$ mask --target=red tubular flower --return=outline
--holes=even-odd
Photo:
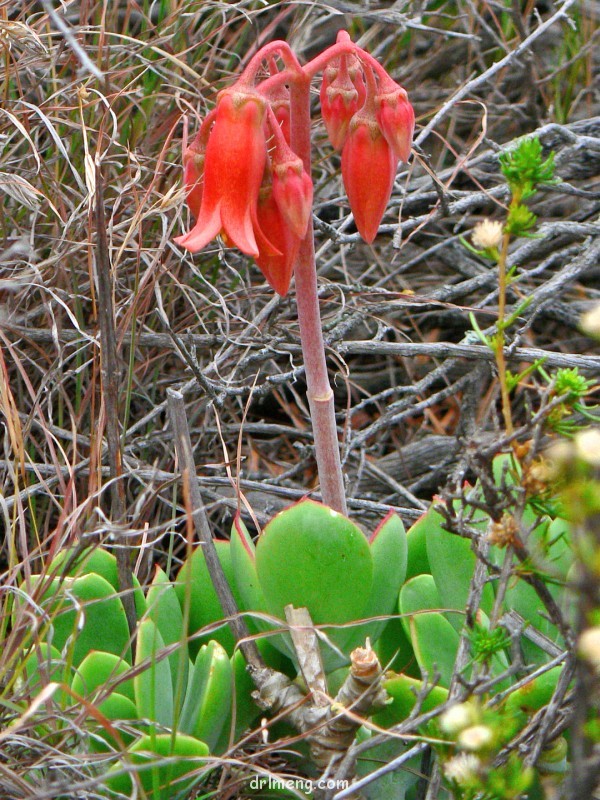
[[[342,154],[342,177],[356,225],[363,239],[368,243],[373,243],[392,191],[398,160],[374,119],[366,114],[357,114],[351,123],[348,136]]]
[[[275,199],[272,185],[262,187],[259,197],[257,209],[257,215],[258,227],[256,231],[256,236],[259,247],[259,252],[255,260],[270,286],[281,296],[285,296],[288,292],[296,258],[300,244],[301,238],[294,234]],[[269,239],[262,233],[263,229],[269,232]]]
[[[286,159],[281,161],[274,157],[272,162],[273,176],[273,195],[284,219],[297,237],[302,238],[306,235],[312,210],[313,192],[313,183],[304,169],[302,161],[289,150],[289,155]]]
[[[324,72],[320,95],[322,116],[332,145],[338,151],[342,149],[347,135],[351,119],[364,103],[366,90],[357,59],[353,58],[354,64],[349,69],[347,56],[341,56],[338,61],[338,66],[329,66]]]
[[[196,225],[191,232],[175,239],[177,243],[192,252],[198,252],[220,233],[245,254],[257,257],[259,250],[255,235],[257,201],[266,162],[266,139],[263,126],[266,110],[266,102],[259,95],[247,90],[236,88],[221,93],[217,106],[214,125],[209,136],[205,154],[203,191]]]
[[[392,91],[378,94],[375,99],[377,110],[377,120],[383,134],[397,157],[406,163],[409,159],[415,123],[414,111],[408,99],[406,91],[396,84]]]

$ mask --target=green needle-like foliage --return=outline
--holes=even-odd
[[[535,193],[537,186],[552,183],[554,179],[554,153],[552,152],[544,159],[540,140],[535,137],[522,139],[516,147],[500,155],[500,168],[508,183],[513,195],[524,199]]]

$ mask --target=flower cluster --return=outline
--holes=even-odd
[[[224,241],[253,257],[270,285],[282,296],[287,293],[302,240],[313,234],[310,228],[313,192],[309,165],[293,151],[311,131],[293,94],[304,88],[316,72],[322,69],[321,111],[333,147],[342,152],[342,177],[358,231],[369,244],[374,240],[391,193],[398,162],[409,159],[415,116],[404,89],[394,82],[378,62],[352,42],[343,30],[334,45],[302,68],[285,42],[272,42],[256,54],[236,83],[218,95],[216,107],[203,121],[198,134],[183,156],[188,208],[196,218],[195,228],[175,241],[195,254],[220,234]],[[270,75],[258,79],[264,64]]]

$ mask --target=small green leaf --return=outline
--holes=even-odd
[[[212,751],[231,715],[232,685],[233,676],[230,659],[221,645],[214,640],[202,646],[195,661],[179,723],[179,730],[204,741]]]
[[[144,669],[134,677],[134,689],[136,704],[140,717],[146,718],[165,727],[171,727],[173,723],[173,691],[169,663],[166,657],[158,658],[165,645],[158,628],[154,621],[148,618],[140,623],[138,630],[135,664],[137,668],[144,665]]]
[[[97,650],[113,653],[130,661],[131,653],[129,642],[129,630],[123,606],[112,585],[95,572],[76,579],[67,578],[61,583],[57,593],[53,596],[46,592],[45,603],[52,618],[53,632],[52,644],[61,651],[69,639],[73,645],[73,663],[77,667],[90,651]]]
[[[216,594],[206,563],[202,547],[200,544],[185,561],[176,578],[174,588],[181,607],[185,612],[186,604],[189,603],[188,633],[193,637],[189,644],[190,656],[194,659],[202,645],[211,640],[219,641],[228,653],[232,654],[235,646],[235,640],[228,624],[213,628],[202,636],[193,636],[204,628],[209,627],[225,618],[221,604]],[[229,540],[214,540],[219,559],[227,580],[239,605],[240,599],[234,579]]]
[[[114,792],[126,797],[133,797],[135,785],[139,779],[147,800],[172,800],[174,796],[184,795],[189,792],[198,779],[194,773],[205,764],[210,751],[206,744],[190,736],[179,733],[173,735],[169,733],[156,735],[144,735],[128,749],[127,763],[133,765],[135,777],[118,765],[111,769],[105,781],[108,788]],[[140,796],[137,791],[134,796]]]
[[[152,583],[148,590],[146,599],[149,617],[154,620],[160,632],[166,647],[179,642],[179,647],[169,657],[169,661],[174,697],[179,694],[182,701],[187,679],[189,658],[187,640],[187,631],[184,631],[182,610],[174,587],[163,570],[157,566]]]
[[[118,679],[131,669],[130,665],[118,656],[111,653],[99,651],[91,651],[80,664],[73,678],[71,685],[72,689],[83,697],[91,697],[99,688],[105,692],[114,686],[114,690],[135,702],[133,679],[119,681]]]

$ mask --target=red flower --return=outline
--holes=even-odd
[[[342,174],[344,184],[356,225],[363,239],[369,244],[374,240],[391,194],[398,160],[374,119],[364,114],[357,114],[351,123],[348,136],[342,154]]]
[[[266,140],[263,126],[267,102],[257,94],[246,90],[233,89],[222,93],[218,102],[214,125],[209,136],[205,154],[203,191],[196,226],[188,233],[174,240],[191,252],[198,252],[220,233],[244,253],[256,257],[259,251],[255,236],[257,202],[266,162]]]
[[[329,66],[324,72],[320,95],[322,116],[332,145],[336,150],[341,150],[345,142],[351,120],[354,115],[363,105],[366,93],[364,82],[359,68],[357,59],[353,58],[353,65],[348,68],[348,60],[346,56],[341,56],[338,62],[338,66]]]
[[[383,134],[397,157],[406,163],[409,159],[415,123],[414,111],[409,101],[405,90],[397,85],[393,91],[383,93],[376,96],[377,120]]]
[[[306,234],[312,211],[313,191],[312,181],[304,169],[302,160],[294,155],[291,150],[288,150],[287,159],[279,161],[275,152],[272,162],[273,176],[273,196],[286,222],[297,237],[303,238]]]
[[[261,188],[257,210],[257,216],[258,226],[256,232],[259,248],[259,252],[255,260],[270,286],[281,296],[285,296],[288,292],[296,258],[302,238],[294,234],[275,199],[272,184]],[[262,231],[268,231],[268,240]]]

